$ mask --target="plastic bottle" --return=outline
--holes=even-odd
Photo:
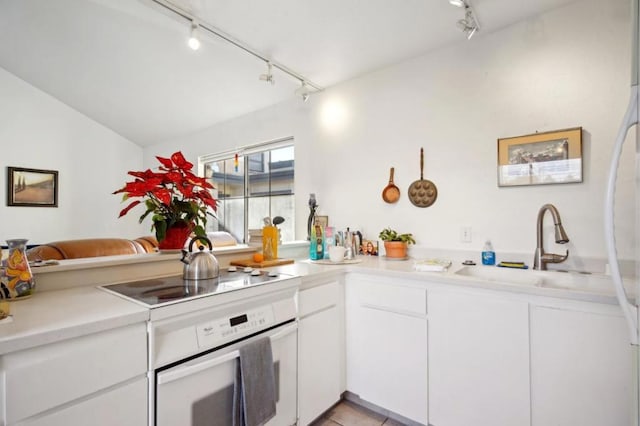
[[[487,240],[484,245],[482,252],[482,264],[485,265],[495,265],[495,253],[492,244],[490,240]]]
[[[264,226],[263,229],[262,243],[263,247],[263,253],[265,260],[272,260],[277,259],[278,239],[278,230],[274,225]]]
[[[318,225],[314,225],[311,230],[310,253],[310,260],[320,260],[324,258],[324,238],[322,228]]]

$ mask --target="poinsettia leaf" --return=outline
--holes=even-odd
[[[192,169],[193,168],[193,164],[189,162],[184,158],[183,154],[179,151],[172,154],[171,159],[176,166],[181,169],[187,171]]]
[[[166,236],[167,225],[166,221],[162,220],[158,220],[158,221],[154,220],[154,226],[156,234],[156,237],[158,241],[163,241]]]
[[[158,156],[156,156],[156,158],[164,167],[169,168],[169,169],[173,167],[173,163],[171,159]]]
[[[122,210],[121,211],[118,217],[121,217],[125,215],[134,207],[141,203],[141,201],[140,200],[136,200],[132,202],[126,207]]]
[[[204,228],[202,226],[198,225],[193,230],[194,233],[198,236],[204,237],[206,236],[206,232]]]

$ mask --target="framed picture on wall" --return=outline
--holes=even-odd
[[[58,171],[12,167],[8,167],[8,186],[7,191],[8,197],[7,202],[7,206],[51,207],[58,207]]]
[[[582,127],[574,128],[507,138],[498,139],[498,186],[514,186],[571,183],[582,182]]]

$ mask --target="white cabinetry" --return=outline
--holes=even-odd
[[[469,292],[446,289],[429,290],[429,423],[434,426],[465,426],[474,424],[500,426],[529,426],[529,375],[528,304],[524,301],[509,299],[500,295],[490,295],[480,292]]]
[[[299,335],[298,364],[298,405],[299,425],[306,425],[310,423],[340,399],[343,388],[343,362],[344,344],[343,321],[343,285],[337,280],[332,280],[299,292],[299,311],[300,319],[298,331]]]
[[[147,424],[147,374],[146,327],[144,323],[137,324],[4,355],[1,360],[1,369],[4,379],[0,395],[4,395],[4,417],[0,424],[13,425],[107,425],[112,424],[138,426]]]
[[[347,389],[366,401],[423,424],[427,424],[427,344],[426,291],[423,285],[397,280],[393,282],[369,276],[353,274],[348,276],[345,290],[346,304]]]
[[[632,353],[625,324],[616,306],[585,304],[572,309],[536,306],[532,307],[531,320],[531,412],[533,426],[568,425],[594,426],[611,425],[632,425]]]

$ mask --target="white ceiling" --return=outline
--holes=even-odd
[[[275,70],[275,86],[258,80],[258,76],[266,71],[265,63],[212,35],[202,34],[203,47],[195,53],[186,46],[190,22],[149,0],[0,0],[0,66],[137,144],[145,146],[198,131],[217,123],[292,98],[300,82]],[[257,51],[325,88],[451,43],[472,43],[489,33],[526,18],[563,5],[574,0],[471,0],[482,29],[469,42],[455,25],[463,16],[463,11],[450,5],[447,0],[225,0],[171,0],[174,4],[207,25],[218,28]]]

